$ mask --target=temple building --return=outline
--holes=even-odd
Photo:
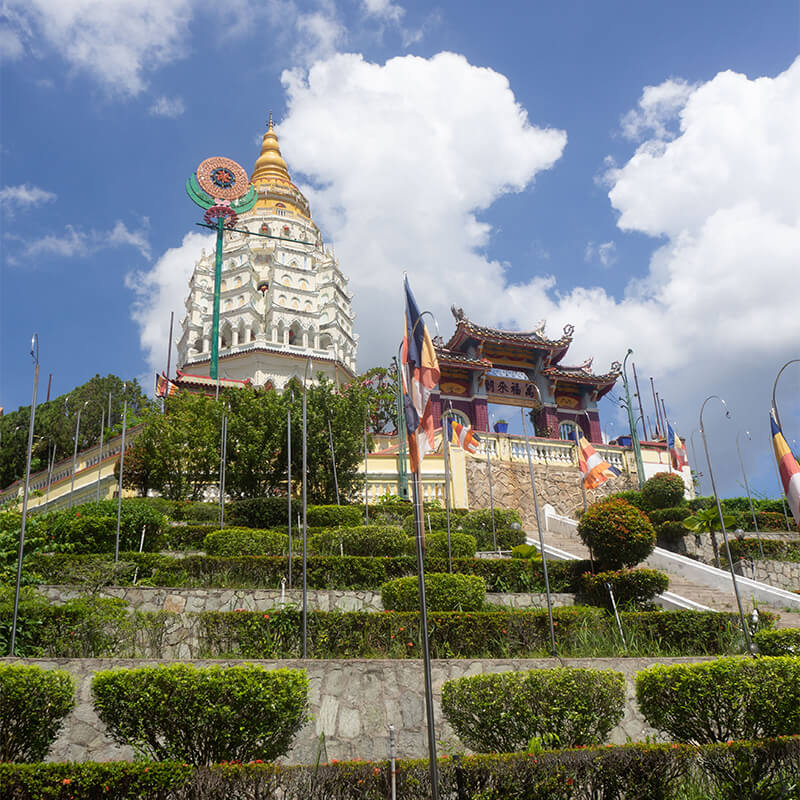
[[[235,227],[275,238],[228,231],[224,236],[220,310],[219,373],[222,386],[249,383],[281,389],[292,376],[302,378],[309,356],[312,360],[314,376],[321,372],[335,382],[347,382],[355,375],[358,338],[353,332],[353,315],[347,279],[331,251],[324,246],[320,231],[313,221],[307,199],[293,182],[279,148],[271,117],[250,179],[259,196],[253,209],[241,215]],[[215,384],[210,378],[211,341],[215,254],[203,252],[191,275],[181,338],[178,342],[177,386],[199,392]]]
[[[614,362],[607,373],[598,376],[591,370],[592,358],[577,366],[566,366],[561,363],[572,341],[574,326],[566,325],[560,338],[550,339],[545,334],[545,323],[541,322],[535,330],[527,332],[509,331],[478,325],[467,318],[462,310],[452,307],[457,328],[448,342],[435,341],[441,374],[438,391],[433,397],[435,420],[447,409],[453,409],[465,418],[478,431],[489,431],[489,403],[516,406],[532,410],[535,436],[553,439],[567,439],[572,427],[568,423],[578,424],[590,442],[602,443],[602,436],[597,401],[613,388],[621,372],[621,364]]]

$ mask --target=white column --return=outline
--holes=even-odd
[[[203,338],[202,352],[205,353],[210,351],[210,340],[207,336]]]
[[[238,328],[233,330],[232,335],[232,346],[237,346],[239,343],[239,332]]]
[[[249,343],[251,340],[252,333],[252,329],[249,325],[245,329],[245,343]]]

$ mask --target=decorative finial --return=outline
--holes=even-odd
[[[268,128],[270,131],[273,127],[273,116],[272,111],[271,109],[269,113]]]

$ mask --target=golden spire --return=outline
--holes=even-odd
[[[251,182],[256,185],[261,181],[272,179],[282,179],[291,182],[287,165],[281,154],[278,143],[277,136],[274,131],[273,126],[272,111],[270,111],[268,125],[268,129],[263,138],[261,152],[256,162],[251,178]]]

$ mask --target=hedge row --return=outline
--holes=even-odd
[[[761,545],[766,559],[772,559],[781,561],[800,562],[800,542],[790,542],[768,539],[761,539]],[[751,537],[739,539],[732,537],[729,541],[732,559],[747,558],[760,559],[762,554],[757,537]]]
[[[111,560],[97,556],[35,555],[27,563],[33,581],[49,584],[85,584],[96,581],[101,584],[130,585],[135,577],[140,585],[178,587],[229,588],[280,588],[282,579],[288,576],[288,557],[219,557],[192,555],[182,558],[158,554],[129,553],[122,553],[116,569]],[[308,556],[307,586],[313,589],[377,589],[388,580],[417,574],[416,558],[409,556],[390,558]],[[471,559],[453,558],[453,572],[482,576],[489,592],[544,592],[542,560],[514,559]],[[591,569],[590,561],[548,562],[551,592],[579,592],[581,575]],[[447,558],[427,557],[425,561],[426,572],[449,572]],[[292,565],[293,579],[302,577],[302,558],[295,555]],[[108,577],[103,583],[102,573]]]
[[[484,606],[486,590],[485,582],[479,576],[445,573],[427,573],[424,580],[426,600],[426,608],[432,611],[480,611]],[[410,576],[389,581],[381,586],[381,597],[383,608],[388,611],[414,611],[420,608],[419,581],[417,576]]]
[[[611,587],[616,605],[618,609],[647,607],[655,597],[668,589],[669,579],[665,573],[652,569],[639,568],[596,573],[596,574],[587,573],[582,576],[582,585],[580,595],[582,601],[610,609],[613,608],[607,586]]]
[[[761,654],[767,656],[793,656],[800,657],[800,628],[780,628],[782,629],[758,631],[754,636],[754,640],[758,647]]]
[[[563,750],[540,750],[530,753],[439,758],[439,795],[444,798],[479,800],[583,800],[590,797],[606,800],[651,800],[678,795],[684,788],[692,794],[686,796],[739,800],[746,798],[797,798],[797,776],[800,772],[800,737],[789,737],[759,741],[712,745],[643,744]],[[286,766],[275,764],[232,764],[195,768],[179,762],[140,762],[0,764],[0,782],[9,800],[93,800],[100,797],[113,800],[213,800],[226,797],[279,797],[288,800],[383,800],[390,796],[389,763],[358,761],[305,766]],[[432,795],[427,761],[399,760],[396,766],[397,796],[407,800],[428,800]]]
[[[548,612],[540,611],[434,612],[428,614],[430,650],[433,658],[494,658],[535,657],[550,654]],[[418,612],[310,612],[307,617],[308,632],[307,651],[310,658],[421,658]],[[624,612],[620,615],[630,655],[702,655],[738,652],[742,645],[737,614],[681,611],[677,612]],[[288,608],[269,612],[207,612],[200,614],[200,637],[204,647],[202,657],[259,659],[296,658],[302,651],[301,611]],[[620,647],[614,617],[598,609],[571,607],[553,609],[557,651],[562,656],[619,655]]]

